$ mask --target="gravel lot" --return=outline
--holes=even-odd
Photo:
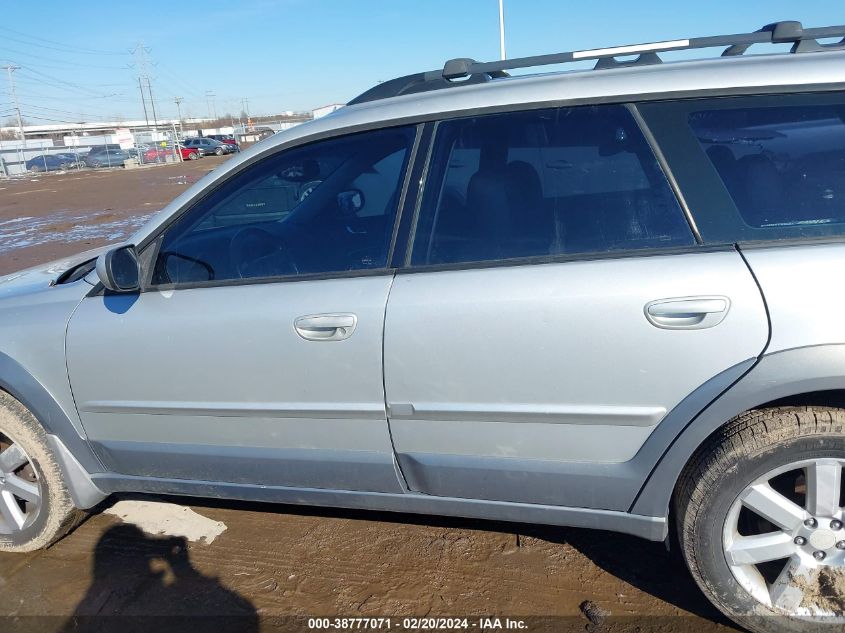
[[[182,499],[166,500],[188,505],[200,518],[177,506],[173,518],[162,518],[164,534],[147,534],[134,524],[130,513],[125,521],[112,514],[98,513],[49,550],[32,554],[0,556],[0,617],[0,630],[94,630],[94,622],[108,621],[126,630],[165,630],[170,620],[158,619],[154,627],[144,618],[163,615],[228,615],[208,630],[308,630],[307,619],[289,619],[293,616],[491,616],[524,618],[553,615],[549,620],[527,619],[528,630],[619,631],[730,630],[730,626],[702,597],[677,556],[668,554],[663,545],[611,533],[430,517]],[[207,158],[194,162],[135,170],[42,175],[26,180],[0,180],[0,275],[120,239],[225,158]],[[209,525],[221,533],[197,540],[196,530]]]

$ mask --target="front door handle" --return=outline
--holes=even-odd
[[[647,320],[654,326],[664,329],[703,329],[715,326],[722,322],[727,315],[730,307],[730,300],[723,296],[699,296],[664,299],[648,302],[644,310]]]
[[[298,335],[305,340],[314,341],[338,341],[347,339],[352,335],[357,325],[357,316],[348,312],[342,314],[322,314],[302,316],[295,320],[294,327]]]

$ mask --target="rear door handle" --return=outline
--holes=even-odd
[[[730,307],[730,300],[723,296],[697,296],[693,297],[670,298],[652,301],[646,304],[644,310],[647,320],[654,326],[664,329],[703,329],[715,326],[722,322],[727,315]]]
[[[305,340],[314,341],[338,341],[347,339],[352,335],[357,325],[357,316],[348,312],[342,314],[322,314],[302,316],[295,320],[294,327],[298,335]]]

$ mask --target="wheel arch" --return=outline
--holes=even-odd
[[[89,474],[103,471],[103,467],[91,449],[86,439],[80,436],[73,424],[56,400],[42,384],[14,359],[0,351],[0,389],[12,396],[28,409],[46,432],[48,444],[55,454],[76,507],[83,509],[91,507],[107,496],[93,484]]]
[[[716,431],[738,415],[750,410],[791,404],[845,407],[845,344],[830,344],[788,349],[764,356],[742,377],[692,419],[670,444],[655,465],[631,506],[630,512],[650,516],[668,516],[671,500],[683,469],[702,444]]]

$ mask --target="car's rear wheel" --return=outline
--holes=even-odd
[[[756,632],[815,631],[821,624],[845,623],[845,492],[842,485],[845,462],[845,410],[821,407],[782,407],[751,411],[735,419],[712,436],[691,461],[680,480],[675,500],[678,534],[686,561],[698,585],[716,606],[735,621]]]
[[[84,514],[74,507],[69,492],[62,479],[61,471],[47,443],[46,434],[38,422],[22,404],[5,392],[0,391],[0,551],[15,552],[30,551],[45,547],[64,535],[83,518]]]
[[[30,168],[30,172],[34,173],[38,173],[42,171],[43,171],[42,168],[37,165],[32,165]]]
[[[191,160],[196,160],[200,157],[199,156],[197,152],[192,152],[188,154],[188,159]]]

